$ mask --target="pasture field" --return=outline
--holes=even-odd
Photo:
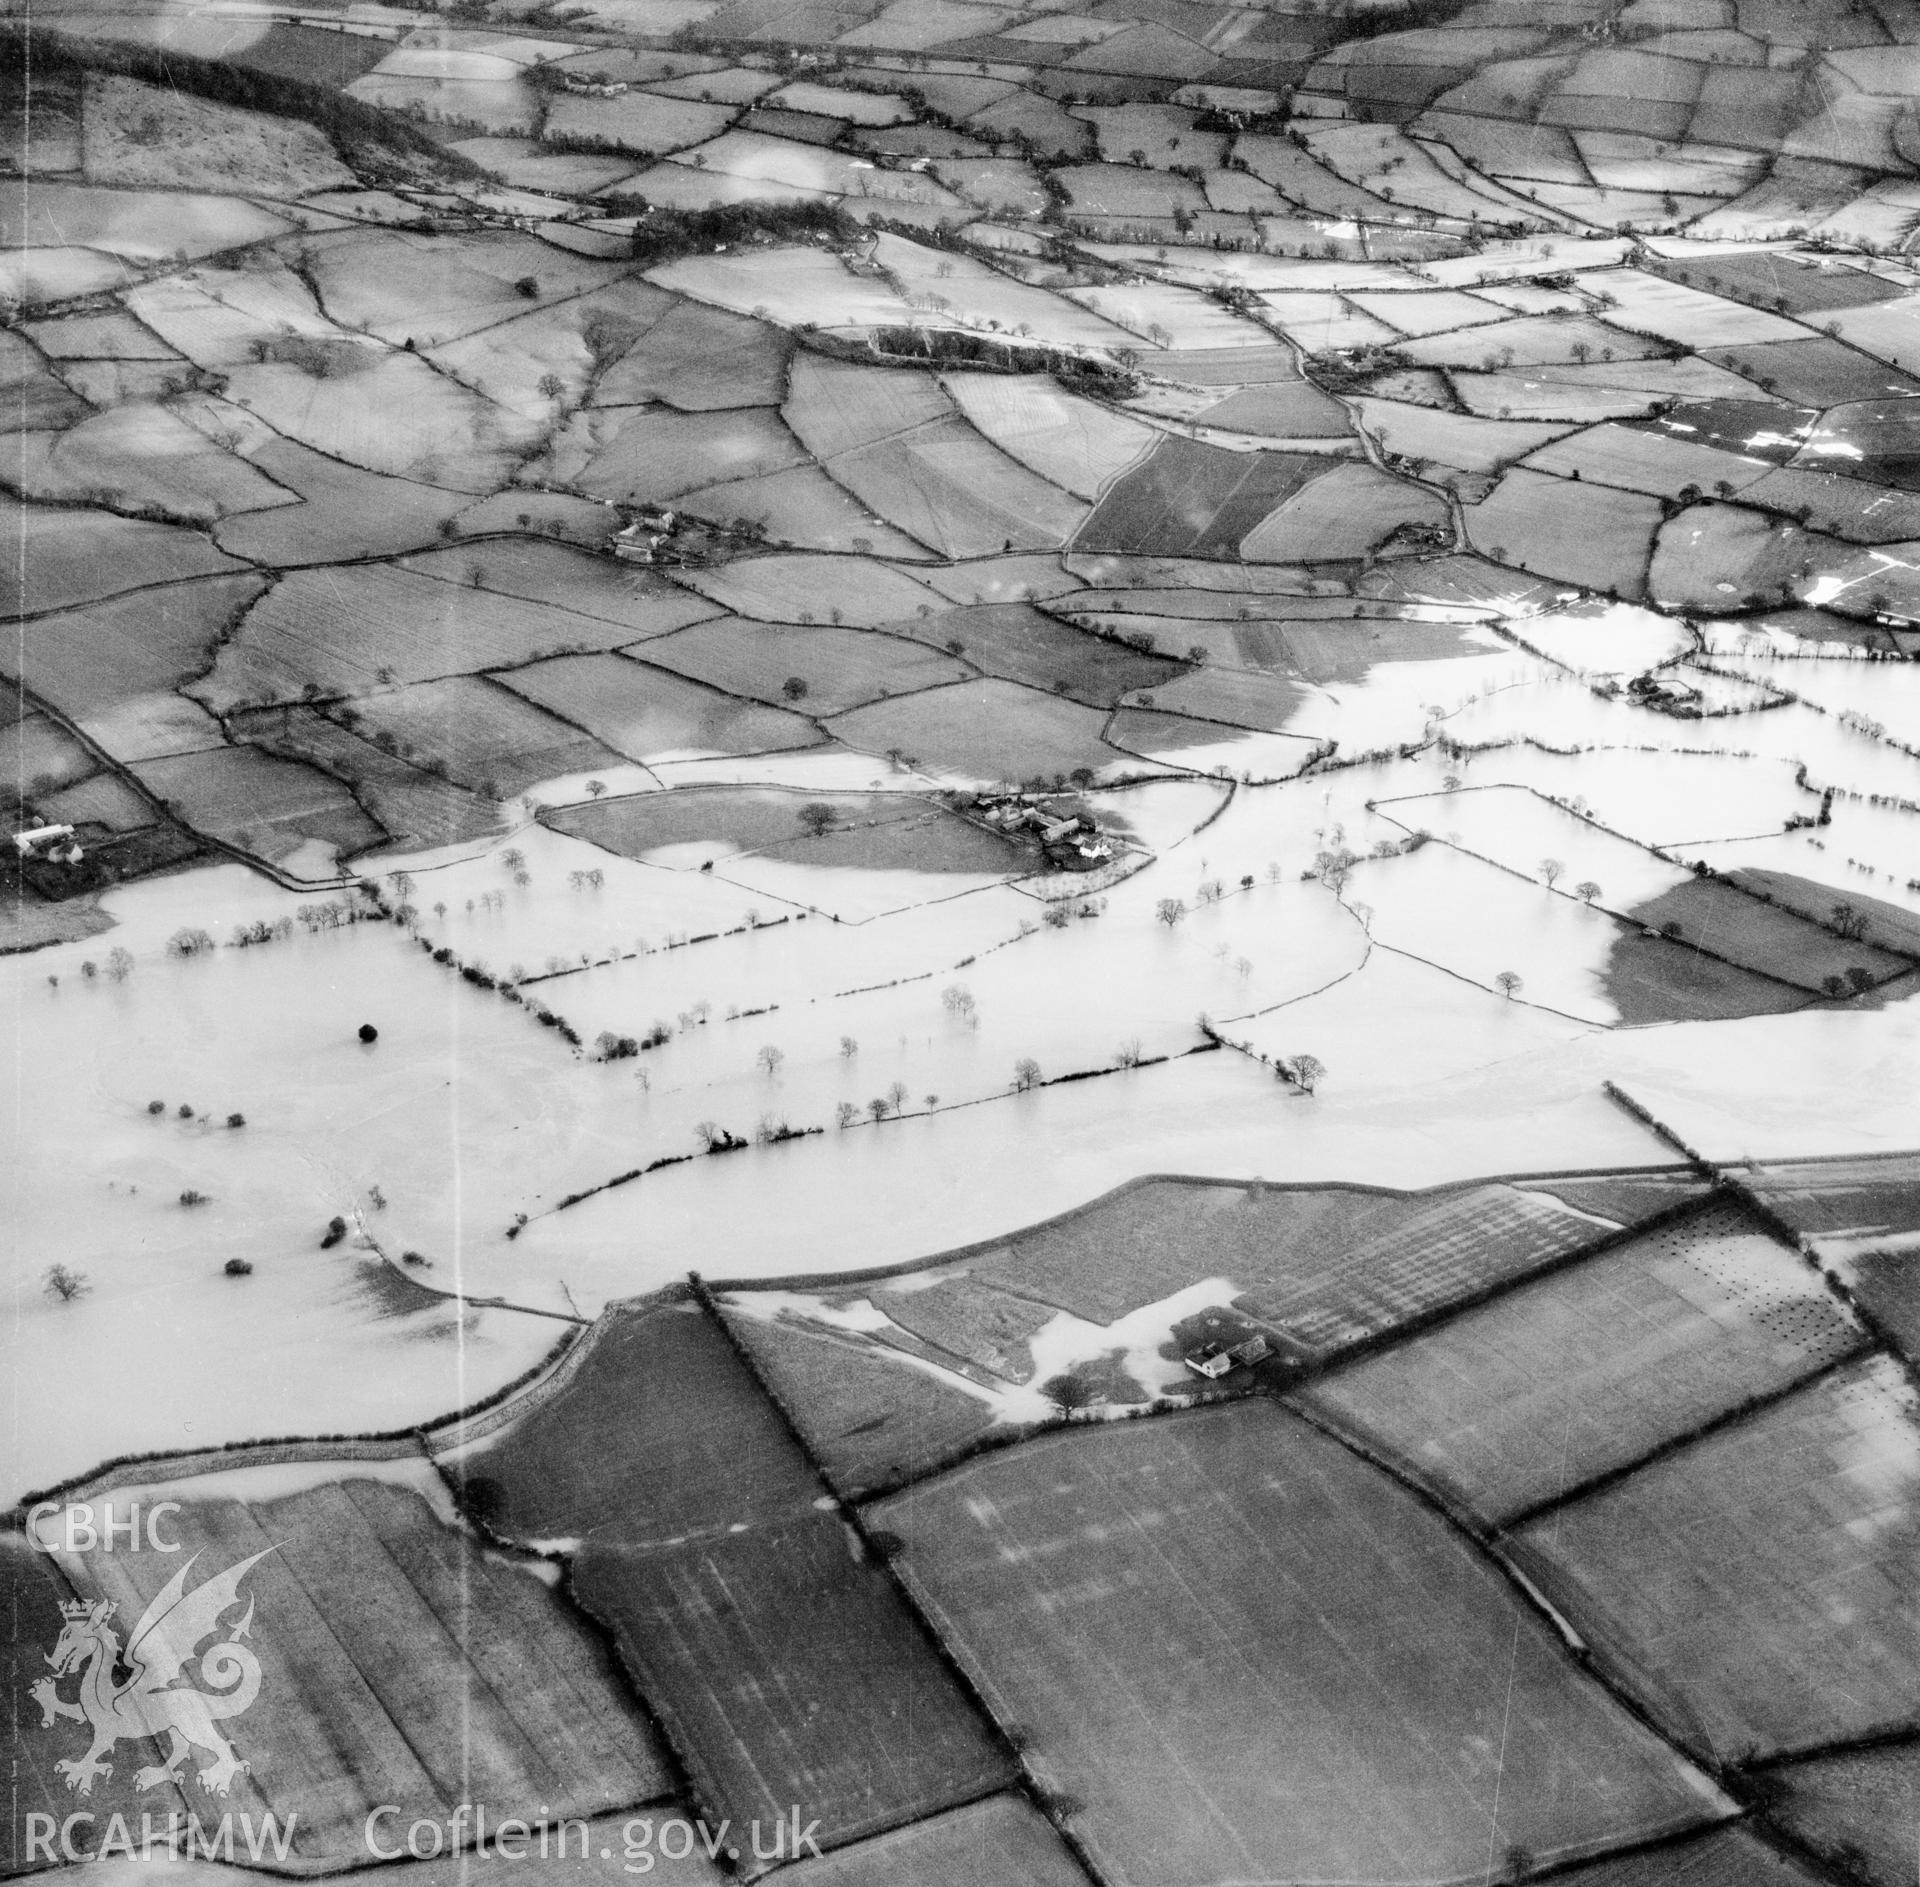
[[[668,794],[645,793],[562,810],[551,824],[622,856],[642,859],[670,850],[681,869],[744,851],[814,867],[1004,875],[1026,871],[1034,862],[1034,854],[915,795],[828,791],[812,794],[777,787],[686,786]],[[834,824],[816,835],[801,822],[801,809],[821,805],[835,814]]]
[[[1445,367],[1525,368],[1559,364],[1644,359],[1659,353],[1659,343],[1633,336],[1590,316],[1572,318],[1517,316],[1502,322],[1398,341],[1395,353],[1414,364]]]
[[[1168,713],[1268,732],[1280,732],[1306,697],[1306,691],[1286,675],[1220,671],[1214,668],[1201,668],[1155,686],[1151,696],[1156,707]]]
[[[442,774],[484,798],[497,801],[545,779],[621,766],[624,756],[575,726],[483,677],[456,673],[448,678],[398,686],[363,698],[337,714],[351,729],[426,771]]]
[[[124,758],[152,757],[137,740],[124,746],[130,722],[147,710],[166,716],[184,705],[172,692],[179,684],[204,671],[218,641],[265,586],[248,573],[179,583],[46,616],[22,626],[0,665],[87,730],[100,729],[98,737]]]
[[[344,1462],[341,1479],[278,1499],[197,1498],[184,1504],[173,1524],[186,1549],[224,1567],[263,1552],[246,1579],[260,1618],[252,1643],[263,1673],[259,1696],[233,1737],[255,1772],[236,1778],[226,1807],[298,1818],[293,1852],[308,1863],[364,1864],[366,1815],[384,1803],[437,1819],[482,1788],[500,1815],[591,1814],[664,1795],[672,1785],[661,1751],[600,1646],[551,1589],[522,1568],[482,1552],[410,1486],[356,1477]],[[122,1616],[134,1620],[180,1562],[156,1553],[60,1555],[61,1570],[83,1596],[116,1599]]]
[[[232,716],[230,725],[235,738],[270,755],[309,763],[333,777],[350,782],[356,798],[398,844],[423,849],[492,837],[501,827],[500,807],[443,777],[423,771],[342,726],[319,711],[305,706],[253,711]]]
[[[768,544],[791,548],[921,559],[930,554],[927,546],[871,516],[855,497],[814,464],[802,464],[782,472],[709,486],[679,495],[674,508],[739,531],[744,523],[761,534]]]
[[[643,653],[647,662],[717,688],[772,704],[800,707],[807,715],[828,716],[894,696],[965,679],[970,671],[960,660],[897,633],[877,633],[826,625],[770,624],[726,616],[648,642]]]
[[[1586,487],[1516,468],[1505,473],[1488,497],[1464,509],[1465,530],[1473,548],[1497,562],[1634,600],[1647,594],[1647,569],[1662,516],[1657,500],[1637,493]],[[1654,593],[1669,601],[1656,581]]]
[[[375,557],[420,549],[443,540],[454,517],[472,503],[471,495],[382,475],[329,458],[301,444],[269,435],[266,442],[247,451],[249,462],[280,485],[299,494],[302,503],[234,516],[219,523],[213,534],[224,552],[267,566],[305,565],[318,559]]]
[[[839,1494],[854,1500],[890,1490],[939,1468],[986,1431],[995,1419],[994,1405],[917,1364],[900,1351],[866,1337],[749,1309],[728,1312],[728,1326],[753,1356],[757,1368]]]
[[[789,345],[784,336],[763,322],[678,300],[595,379],[592,404],[614,406],[659,400],[686,411],[706,411],[738,406],[778,404],[784,391]]]
[[[1088,516],[1087,507],[998,450],[955,415],[838,455],[827,462],[828,472],[876,514],[950,560],[1007,551],[1061,548]]]
[[[208,524],[230,514],[296,503],[296,494],[274,484],[245,459],[219,449],[182,420],[156,405],[137,404],[106,411],[57,433],[21,433],[5,481],[24,497],[47,502],[88,502],[167,517],[185,524]]]
[[[1812,1270],[1735,1208],[1719,1206],[1493,1300],[1405,1343],[1317,1381],[1302,1393],[1306,1405],[1380,1446],[1490,1520],[1501,1521],[1639,1459],[1756,1396],[1776,1394],[1864,1342],[1860,1327]]]
[[[802,351],[791,363],[788,395],[781,414],[808,451],[823,461],[926,423],[949,417],[955,409],[933,377],[914,369],[871,367]]]
[[[814,725],[800,715],[738,699],[719,690],[617,653],[564,656],[494,675],[495,681],[581,728],[613,750],[639,762],[716,753],[750,753],[812,745],[822,739]]]
[[[582,399],[604,370],[613,370],[654,326],[681,304],[646,283],[628,280],[497,323],[431,350],[429,360],[513,413],[550,424],[556,399],[570,405]]]
[[[625,622],[582,613],[474,584],[456,584],[397,565],[363,564],[344,570],[303,570],[286,577],[246,615],[236,632],[220,646],[211,670],[193,692],[216,712],[300,700],[310,684],[326,695],[354,695],[570,653],[600,652],[633,640],[643,626],[676,627],[702,613],[692,599],[669,599],[665,610],[651,608],[649,590],[639,590]],[[624,601],[624,593],[612,585],[599,592],[605,607]]]
[[[822,1848],[836,1847],[979,1797],[1013,1779],[984,1722],[939,1660],[885,1571],[860,1554],[840,1517],[804,1511],[739,1533],[717,1530],[680,1544],[643,1549],[595,1538],[575,1560],[572,1588],[587,1611],[606,1622],[702,1800],[741,1826],[757,1817],[765,1827],[802,1802]],[[743,1873],[765,1868],[743,1856]]]
[[[1763,606],[1787,593],[1807,561],[1841,562],[1849,548],[1739,505],[1692,504],[1660,527],[1650,561],[1647,583],[1652,600],[1664,606],[1721,612]]]
[[[682,413],[662,406],[587,409],[572,416],[536,474],[601,499],[626,504],[661,503],[704,486],[758,477],[806,463],[804,450],[772,411],[761,407]]]
[[[1578,1866],[1561,1877],[1572,1887],[1811,1887],[1816,1876],[1743,1824],[1718,1827],[1669,1844]]]
[[[1845,1751],[1792,1763],[1766,1771],[1770,1819],[1827,1861],[1844,1866],[1867,1887],[1902,1887],[1912,1869],[1914,1820],[1920,1811],[1920,1751],[1911,1741],[1884,1747]]]
[[[620,97],[564,96],[554,99],[542,127],[542,138],[549,142],[612,148],[639,157],[661,155],[704,143],[728,129],[737,114],[732,106],[632,92]]]
[[[1785,1013],[1806,1006],[1807,996],[1793,987],[1668,941],[1625,929],[1615,938],[1602,970],[1605,993],[1622,1024],[1729,1019]]]
[[[1084,1877],[1057,1833],[1022,1797],[1009,1791],[928,1819],[807,1864],[792,1876],[805,1887],[890,1887],[909,1880],[917,1887],[975,1887],[983,1881],[1019,1881],[1023,1887],[1082,1887]]]
[[[1557,1861],[1712,1818],[1714,1792],[1577,1671],[1554,1634],[1456,1534],[1391,1480],[1276,1406],[1254,1401],[1226,1409],[1058,1435],[974,1462],[872,1507],[875,1523],[904,1538],[907,1581],[999,1717],[1029,1727],[1026,1761],[1048,1787],[1074,1796],[1073,1826],[1106,1878],[1127,1887],[1269,1878],[1444,1880],[1483,1866],[1490,1839]]]
[[[1361,463],[1337,462],[1328,472],[1308,480],[1245,536],[1239,549],[1248,561],[1283,563],[1364,559],[1392,543],[1398,533],[1419,532],[1424,540],[1452,541],[1452,518],[1446,501],[1435,493]]]
[[[136,763],[132,769],[139,782],[182,822],[200,832],[279,864],[314,840],[347,857],[377,844],[384,836],[339,780],[310,766],[278,759],[248,747],[219,747]],[[332,869],[322,864],[314,872],[295,871],[296,876],[332,877]]]
[[[1015,681],[1094,706],[1111,706],[1131,691],[1157,686],[1181,673],[1172,662],[1090,635],[1024,602],[963,605],[934,618],[908,617],[890,626],[892,633],[940,648],[975,671],[1003,680]]]
[[[638,1548],[669,1548],[684,1536],[720,1533],[737,1520],[759,1528],[809,1511],[819,1485],[776,1414],[717,1326],[691,1305],[657,1304],[607,1312],[558,1393],[548,1396],[502,1435],[449,1461],[468,1505],[502,1536],[527,1541],[563,1538]]]
[[[1483,419],[1387,399],[1364,399],[1358,404],[1361,422],[1385,450],[1402,457],[1488,474],[1526,457],[1568,431],[1564,425]]]
[[[0,496],[0,523],[15,551],[0,579],[0,609],[13,616],[37,615],[142,588],[240,569],[236,560],[221,553],[204,536],[188,530],[86,510],[25,506]]]
[[[549,303],[604,285],[622,271],[611,265],[559,249],[526,232],[490,231],[430,236],[403,230],[359,230],[309,239],[309,266],[328,315],[343,327],[363,329],[397,346],[411,339],[420,348],[438,345]],[[529,296],[516,285],[529,279],[534,287]]]
[[[1196,421],[1207,428],[1277,439],[1339,438],[1348,432],[1345,410],[1315,387],[1302,383],[1278,383],[1246,387],[1196,414]]]
[[[1518,1535],[1527,1572],[1668,1727],[1688,1744],[1725,1757],[1775,1753],[1913,1724],[1913,1671],[1919,1653],[1910,1511],[1920,1454],[1916,1396],[1896,1363],[1879,1356],[1842,1369],[1755,1414],[1645,1467],[1628,1479],[1542,1517]]]
[[[395,568],[452,585],[598,619],[624,629],[630,640],[658,636],[717,613],[712,606],[654,573],[602,556],[586,555],[567,545],[509,537],[427,552],[400,560]],[[473,610],[470,598],[462,608]]]
[[[1526,459],[1527,469],[1658,496],[1675,497],[1684,489],[1717,490],[1730,498],[1767,476],[1772,468],[1765,459],[1738,455],[1667,434],[1604,423],[1544,447]]]
[[[1633,921],[1659,930],[1676,923],[1679,937],[1745,967],[1813,993],[1821,992],[1828,979],[1858,965],[1881,982],[1909,968],[1905,960],[1864,941],[1847,941],[1803,919],[1779,903],[1769,903],[1712,880],[1691,878],[1630,910]]]
[[[1852,401],[1878,399],[1888,394],[1920,391],[1919,381],[1832,338],[1820,336],[1710,349],[1704,358],[1737,373],[1765,391],[1793,403],[1822,409]]]
[[[689,573],[687,584],[722,607],[757,621],[810,623],[822,618],[863,628],[876,627],[917,615],[923,609],[938,613],[948,605],[942,594],[893,567],[861,558],[797,554],[779,554],[737,561],[724,567]]]
[[[950,398],[979,431],[1016,461],[1080,499],[1095,501],[1105,487],[1158,443],[1157,431],[1105,406],[1064,392],[1050,376],[951,374],[943,383]]]
[[[1101,777],[1157,770],[1149,763],[1130,759],[1102,741],[1105,712],[1003,680],[985,679],[900,697],[834,717],[826,724],[835,738],[874,756],[900,752],[912,767],[952,781],[987,785],[1036,778],[1063,778],[1084,768]]]
[[[1113,482],[1078,534],[1077,551],[1111,551],[1135,555],[1210,558],[1230,557],[1263,520],[1311,479],[1328,471],[1330,462],[1324,457],[1269,451],[1238,453],[1170,436],[1156,445],[1146,461]]]

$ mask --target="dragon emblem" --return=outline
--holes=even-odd
[[[187,1560],[148,1605],[132,1632],[123,1660],[127,1675],[116,1682],[121,1643],[111,1624],[117,1606],[111,1599],[62,1603],[63,1629],[47,1662],[55,1676],[36,1680],[29,1689],[41,1708],[43,1729],[62,1719],[91,1724],[93,1742],[83,1757],[54,1764],[71,1790],[90,1795],[95,1777],[111,1777],[113,1765],[103,1759],[122,1738],[169,1737],[170,1749],[164,1762],[136,1770],[135,1784],[141,1791],[179,1780],[179,1769],[195,1747],[213,1752],[214,1761],[195,1772],[203,1789],[225,1797],[236,1775],[248,1769],[216,1727],[216,1720],[238,1716],[249,1708],[260,1690],[261,1669],[254,1651],[242,1642],[252,1626],[253,1599],[226,1637],[198,1657],[198,1674],[205,1691],[180,1680],[202,1642],[220,1628],[221,1618],[239,1602],[239,1583],[271,1546],[186,1592],[184,1584],[198,1554]],[[81,1671],[77,1702],[59,1696],[57,1680],[77,1670]]]

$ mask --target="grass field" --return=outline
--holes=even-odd
[[[691,1307],[660,1306],[609,1313],[565,1387],[484,1449],[460,1456],[457,1466],[467,1501],[499,1532],[516,1539],[582,1538],[629,1546],[664,1547],[685,1536],[719,1532],[736,1520],[755,1525],[807,1511],[820,1488],[777,1416],[714,1323]]]
[[[952,814],[938,804],[910,794],[814,793],[771,787],[684,787],[668,793],[644,793],[566,809],[553,816],[554,826],[624,857],[641,858],[668,851],[691,866],[692,858],[678,848],[696,848],[715,859],[746,850],[819,866],[1003,874],[1027,870],[1033,857],[1006,840]],[[817,836],[802,825],[801,809],[823,805],[835,815],[833,827]]]
[[[1521,1535],[1528,1570],[1675,1732],[1724,1758],[1778,1752],[1908,1724],[1915,1718],[1912,1675],[1919,1656],[1911,1511],[1920,1458],[1915,1395],[1897,1366],[1883,1358],[1849,1367],[1527,1528]]]
[[[749,1312],[731,1312],[727,1320],[834,1486],[844,1497],[857,1499],[889,1490],[940,1467],[993,1424],[992,1404],[940,1379],[888,1347],[857,1336]]]
[[[1485,499],[1464,509],[1466,531],[1473,548],[1493,559],[1537,574],[1576,583],[1632,600],[1646,594],[1646,568],[1662,515],[1656,500],[1639,494],[1573,485],[1517,468],[1506,473]]]
[[[1361,463],[1336,463],[1331,470],[1311,479],[1246,535],[1239,549],[1247,560],[1279,563],[1364,559],[1386,546],[1398,532],[1413,530],[1444,542],[1452,540],[1452,522],[1447,502],[1435,493]]]
[[[637,761],[684,758],[713,753],[750,753],[814,745],[822,738],[811,722],[798,714],[738,699],[717,689],[616,653],[567,656],[528,665],[493,677],[503,686],[575,724],[616,752]]]
[[[1820,1856],[1869,1887],[1905,1887],[1913,1872],[1916,1828],[1920,1826],[1920,1747],[1907,1743],[1881,1748],[1847,1751],[1783,1766],[1765,1773],[1769,1817]]]
[[[1879,982],[1904,971],[1907,962],[1865,941],[1847,941],[1809,922],[1778,903],[1768,903],[1713,880],[1693,878],[1632,909],[1629,915],[1643,926],[1660,929],[1677,924],[1677,936],[1742,966],[1786,982],[1810,993],[1820,993],[1827,978],[1860,966]]]
[[[1151,764],[1130,759],[1103,742],[1104,712],[1002,680],[980,680],[901,697],[834,717],[828,730],[849,745],[877,756],[898,751],[921,770],[955,780],[986,784],[1068,776],[1085,767],[1097,775],[1154,770]]]
[[[200,1499],[186,1505],[172,1523],[185,1548],[221,1568],[270,1548],[246,1579],[259,1611],[251,1642],[263,1668],[259,1700],[234,1729],[240,1755],[254,1764],[220,1808],[298,1816],[295,1853],[337,1865],[364,1863],[363,1824],[373,1807],[400,1804],[402,1828],[415,1814],[444,1819],[454,1803],[486,1798],[496,1815],[588,1814],[663,1795],[671,1785],[657,1745],[599,1645],[550,1588],[522,1568],[482,1553],[410,1488],[352,1477],[276,1500]],[[182,1562],[157,1553],[63,1556],[63,1568],[83,1595],[112,1597],[130,1621]],[[208,1798],[191,1787],[204,1819]]]
[[[25,507],[0,496],[0,525],[17,550],[0,579],[0,608],[10,615],[35,614],[101,599],[145,586],[231,571],[239,567],[201,535],[171,526],[116,517],[89,510]]]
[[[1071,627],[1026,603],[989,603],[958,608],[934,618],[904,618],[893,626],[894,632],[942,649],[989,676],[1023,683],[1093,705],[1108,707],[1133,690],[1156,687],[1182,672],[1167,659],[1145,655]]]
[[[1701,1020],[1721,1020],[1783,1013],[1806,1006],[1807,996],[1792,986],[1705,955],[1679,944],[1624,929],[1612,944],[1603,971],[1605,992],[1623,1024]]]
[[[544,476],[598,498],[626,504],[663,502],[700,487],[764,475],[805,463],[805,453],[774,412],[758,407],[685,413],[658,406],[589,409],[575,415],[554,442],[543,468]]]
[[[1468,1877],[1511,1848],[1559,1861],[1711,1816],[1713,1792],[1576,1670],[1552,1630],[1436,1515],[1364,1462],[1271,1404],[1249,1402],[1230,1409],[1059,1435],[963,1467],[873,1508],[876,1523],[905,1538],[908,1581],[1001,1719],[1027,1727],[1027,1761],[1048,1787],[1073,1796],[1073,1827],[1116,1887],[1274,1879],[1427,1880]]]
[[[965,678],[969,671],[955,658],[904,637],[823,625],[769,624],[731,616],[691,627],[646,644],[645,661],[719,688],[772,703],[799,702],[809,714],[830,715],[874,701]],[[797,678],[804,684],[804,694],[791,696],[788,684]]]
[[[603,652],[651,628],[677,627],[706,613],[692,598],[667,596],[665,610],[650,608],[646,589],[633,595],[624,620],[582,613],[470,583],[454,583],[392,565],[366,564],[343,570],[300,571],[288,576],[248,614],[237,633],[221,646],[210,673],[195,692],[217,711],[299,700],[311,684],[322,693],[355,695],[573,652]],[[608,602],[611,608],[626,600],[616,588]]]
[[[110,600],[43,618],[21,628],[3,666],[85,728],[95,728],[112,751],[124,758],[146,758],[174,749],[139,739],[135,730],[150,712],[168,721],[184,705],[172,690],[204,669],[220,635],[264,587],[251,574],[170,585],[155,592]]]
[[[485,677],[457,674],[447,678],[394,688],[368,697],[336,715],[355,732],[424,770],[440,773],[486,799],[501,799],[545,779],[620,766],[623,754]]]
[[[1237,453],[1170,436],[1157,445],[1145,462],[1117,479],[1080,531],[1075,549],[1161,556],[1230,557],[1254,528],[1310,479],[1328,470],[1328,459],[1275,452]]]
[[[986,1725],[938,1659],[885,1571],[861,1557],[844,1522],[832,1514],[807,1512],[740,1532],[714,1530],[695,1540],[646,1550],[593,1540],[574,1563],[573,1588],[583,1605],[613,1628],[622,1657],[649,1698],[702,1801],[743,1827],[757,1817],[765,1828],[800,1803],[822,1848],[838,1846],[970,1800],[1012,1779]],[[765,1868],[744,1857],[741,1870],[751,1875]]]
[[[1860,1329],[1816,1274],[1734,1208],[1720,1207],[1515,1291],[1304,1390],[1308,1405],[1386,1449],[1495,1521],[1627,1464],[1755,1396],[1780,1392],[1865,1340]]]
[[[946,605],[939,592],[886,565],[854,557],[779,554],[737,561],[722,568],[694,573],[689,579],[693,587],[719,604],[749,618],[771,622],[828,620],[860,627],[874,627],[915,616],[924,609],[937,615]]]
[[[302,706],[255,711],[234,716],[231,725],[235,738],[274,756],[313,763],[331,776],[351,782],[356,798],[399,844],[423,848],[467,842],[492,835],[500,828],[500,807],[452,781],[424,771],[355,734],[317,710]]]
[[[384,836],[338,779],[311,766],[272,757],[250,747],[221,747],[135,763],[133,772],[142,785],[189,827],[273,862],[281,862],[314,839],[348,857],[377,843]],[[303,876],[331,877],[331,867],[324,866]]]
[[[1007,1792],[934,1817],[814,1862],[793,1877],[808,1887],[896,1887],[908,1881],[915,1887],[977,1887],[985,1881],[1018,1881],[1022,1887],[1083,1887],[1084,1877],[1057,1833],[1021,1796]]]
[[[647,331],[598,376],[592,398],[595,405],[629,405],[657,399],[686,411],[715,410],[738,406],[778,404],[783,394],[789,343],[779,331],[765,323],[718,309],[678,300]]]

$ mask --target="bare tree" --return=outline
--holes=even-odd
[[[889,1110],[889,1104],[885,1096],[878,1096],[870,1100],[867,1105],[867,1110],[872,1119],[877,1123],[885,1119]]]
[[[1024,1092],[1036,1086],[1041,1081],[1041,1068],[1037,1061],[1030,1057],[1023,1057],[1015,1063],[1015,1077],[1013,1085],[1017,1091]]]
[[[775,1045],[768,1044],[759,1049],[756,1056],[756,1061],[770,1079],[776,1076],[784,1059],[784,1051]]]
[[[1115,1051],[1116,1064],[1122,1068],[1137,1068],[1144,1058],[1142,1042],[1137,1036],[1122,1042]]]
[[[895,1114],[900,1113],[909,1097],[909,1089],[903,1081],[895,1080],[887,1089],[887,1097]]]
[[[854,1125],[860,1117],[860,1109],[856,1104],[844,1100],[838,1103],[836,1110],[836,1119],[838,1127],[844,1130]]]
[[[942,991],[941,1001],[948,1014],[956,1019],[977,1026],[977,1013],[976,1002],[970,991],[963,985],[955,984]]]
[[[1582,881],[1575,886],[1575,894],[1590,906],[1602,893],[1602,887],[1595,881],[1590,879]]]
[[[1541,860],[1538,867],[1538,874],[1551,890],[1564,872],[1565,865],[1559,860],[1549,857]]]
[[[836,821],[835,808],[824,802],[809,802],[801,807],[798,814],[799,822],[808,835],[817,838],[833,827]]]
[[[1830,907],[1830,924],[1835,933],[1844,939],[1855,941],[1864,938],[1867,927],[1866,914],[1850,901],[1841,899]]]
[[[1290,1078],[1306,1095],[1311,1096],[1315,1091],[1318,1080],[1324,1077],[1326,1071],[1324,1065],[1315,1057],[1310,1054],[1303,1054],[1290,1059],[1284,1066]]]
[[[1511,970],[1502,970],[1496,974],[1493,980],[1495,987],[1509,1000],[1513,999],[1523,987],[1523,979],[1519,974]]]
[[[86,1274],[72,1270],[63,1263],[54,1263],[43,1274],[43,1291],[50,1300],[62,1303],[70,1303],[89,1293],[92,1287]]]
[[[1159,900],[1154,908],[1157,921],[1171,930],[1178,925],[1187,913],[1188,908],[1183,900],[1175,897],[1166,897]]]
[[[844,1035],[840,1038],[839,1051],[842,1058],[850,1060],[858,1055],[858,1041],[850,1035]]]
[[[135,966],[135,958],[123,947],[116,946],[108,954],[106,965],[107,976],[115,982],[124,982]]]

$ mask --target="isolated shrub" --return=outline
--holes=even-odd
[[[159,1116],[165,1112],[165,1104],[163,1100],[153,1100],[148,1103],[147,1108],[148,1115]]]
[[[225,1276],[238,1277],[250,1275],[254,1267],[250,1261],[241,1257],[233,1257],[226,1261],[224,1268]]]
[[[244,1115],[238,1111],[228,1114],[226,1125],[229,1129],[237,1129],[242,1128],[247,1124]]]

